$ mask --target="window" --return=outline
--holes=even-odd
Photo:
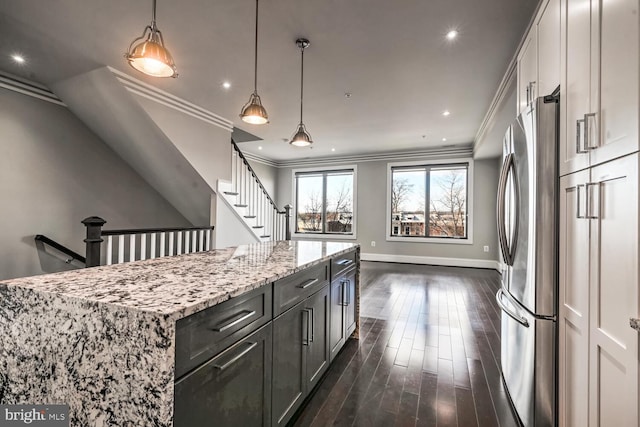
[[[302,171],[294,172],[295,182],[295,215],[296,219],[295,232],[302,234],[331,234],[354,235],[355,221],[354,209],[355,177],[355,167],[346,169],[318,171]]]
[[[470,204],[471,188],[469,181],[470,160],[444,163],[412,164],[397,164],[389,165],[389,202],[387,235],[394,240],[426,239],[443,241],[464,240],[469,244],[469,221],[470,217],[468,206]]]

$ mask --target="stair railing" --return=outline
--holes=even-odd
[[[212,249],[213,226],[199,227],[104,230],[102,228],[106,222],[103,218],[93,216],[82,221],[86,228],[86,266],[91,267],[101,265],[103,256],[105,265],[141,260],[206,251]],[[104,239],[107,245],[103,245]]]
[[[254,229],[259,232],[260,238],[271,240],[291,240],[290,221],[292,205],[286,205],[283,210],[278,209],[276,204],[269,194],[251,166],[232,138],[231,143],[233,148],[232,155],[232,191],[225,194],[237,196],[235,206],[239,208],[245,208],[244,215],[245,219],[255,219]]]

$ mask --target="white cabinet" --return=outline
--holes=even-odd
[[[535,99],[537,76],[537,44],[535,27],[530,32],[522,48],[518,57],[517,67],[518,77],[518,114],[522,113],[530,102]]]
[[[551,94],[560,84],[560,30],[561,26],[560,17],[560,0],[550,0],[543,9],[537,21],[538,74],[537,83],[537,92],[540,96]]]
[[[629,317],[637,317],[639,309],[638,278],[638,154],[633,154],[562,178],[560,185],[559,362],[559,380],[560,426],[638,426],[638,333],[629,327]]]
[[[578,212],[578,205],[583,204],[584,194],[584,184],[589,181],[589,171],[584,171],[561,178],[559,195],[560,199],[559,274],[559,399],[559,425],[567,427],[587,427],[588,410],[589,298],[589,264],[589,221],[583,218],[585,212]]]
[[[638,0],[601,1],[597,0],[561,0],[561,92],[560,171],[562,175],[602,163],[638,150],[639,46]]]

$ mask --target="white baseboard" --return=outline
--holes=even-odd
[[[461,258],[453,258],[403,255],[389,254],[361,253],[361,260],[366,261],[392,262],[401,263],[422,264],[444,266],[467,267],[490,269],[494,269],[500,272],[500,262],[493,260],[467,259]]]

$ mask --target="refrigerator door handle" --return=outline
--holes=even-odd
[[[521,316],[510,309],[502,300],[506,295],[501,287],[498,291],[496,295],[496,299],[497,303],[502,310],[506,314],[517,322],[524,326],[528,328],[529,327],[529,323],[525,317]]]
[[[515,250],[515,244],[517,240],[518,226],[518,214],[516,211],[513,236],[512,237],[513,247],[509,247],[506,233],[505,212],[505,203],[507,182],[510,173],[514,173],[515,178],[515,166],[513,153],[509,153],[505,158],[500,175],[498,190],[497,213],[499,242],[504,261],[508,266],[513,266]],[[514,178],[514,196],[515,194],[514,206],[518,207],[519,203],[519,197],[517,185]]]

